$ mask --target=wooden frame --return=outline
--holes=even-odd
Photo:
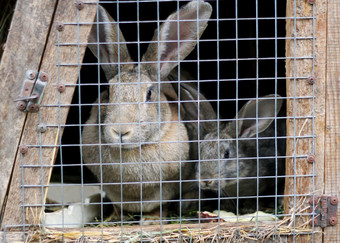
[[[287,79],[287,97],[297,97],[295,106],[292,99],[287,100],[288,116],[314,116],[314,127],[312,119],[295,119],[295,130],[300,135],[316,134],[316,138],[288,139],[287,154],[292,156],[291,151],[305,155],[315,153],[316,159],[314,164],[308,163],[305,158],[287,160],[286,175],[302,175],[315,173],[315,177],[300,177],[287,179],[285,195],[307,194],[339,196],[340,182],[337,178],[340,168],[337,163],[340,159],[339,143],[340,139],[340,55],[339,48],[340,2],[336,0],[317,0],[312,4],[307,1],[287,0],[287,17],[306,17],[315,16],[314,20],[296,21],[292,19],[286,21],[287,37],[312,36],[312,31],[316,32],[314,39],[303,39],[293,38],[286,41],[286,56],[314,56],[314,60],[297,58],[288,60],[286,64],[287,77],[298,77],[315,76],[316,80],[315,84],[310,86],[305,79]],[[59,95],[56,89],[58,69],[55,63],[57,55],[57,47],[55,43],[57,36],[56,23],[81,21],[92,22],[95,16],[96,9],[94,4],[85,4],[85,8],[80,11],[74,6],[73,1],[47,1],[33,2],[18,0],[6,47],[0,67],[1,87],[3,91],[0,107],[2,115],[0,125],[0,146],[5,149],[0,149],[0,202],[4,215],[2,226],[23,224],[23,213],[37,212],[32,222],[27,218],[25,223],[38,224],[42,209],[22,212],[22,191],[25,191],[25,205],[41,204],[41,198],[44,198],[46,188],[21,188],[21,164],[27,162],[31,164],[42,165],[33,158],[39,158],[39,148],[30,148],[28,154],[22,155],[18,149],[19,144],[38,144],[36,126],[42,122],[36,113],[23,113],[16,110],[13,100],[17,97],[26,70],[41,70],[50,74],[46,92],[53,95],[45,96],[42,103],[57,104],[59,98],[61,103],[70,103],[74,90],[74,86],[67,87],[65,92]],[[313,236],[314,242],[335,242],[340,234],[340,224],[322,229],[316,227]],[[25,184],[39,184],[46,185],[49,179],[51,168],[45,167],[43,177],[31,176],[41,171],[41,167],[27,169],[23,178]],[[82,60],[86,46],[69,46],[62,53],[61,59],[76,63]],[[57,110],[50,107],[42,107],[42,117],[48,117],[48,123],[65,122],[69,108],[62,108],[62,116],[58,118]],[[57,145],[62,129],[57,127],[48,129],[41,138],[43,144]],[[68,80],[68,84],[75,84],[78,76],[78,66],[61,68],[60,80]],[[43,148],[42,159],[43,165],[52,165],[58,148]],[[77,25],[67,25],[59,36],[64,41],[74,41],[74,35],[77,31]],[[91,25],[80,25],[79,30],[79,42],[86,42]],[[285,197],[285,212],[294,206],[294,196]],[[287,136],[294,136],[293,121],[287,120]],[[311,235],[293,235],[301,242],[310,242]],[[311,112],[312,99],[298,99],[298,97],[314,96],[314,113]],[[315,152],[311,145],[314,140]]]
[[[7,80],[3,80],[2,85],[15,81],[15,85],[10,85],[11,91],[5,92],[7,96],[1,104],[2,111],[8,110],[9,117],[5,117],[1,124],[2,135],[0,145],[11,144],[16,146],[9,146],[9,151],[1,151],[2,170],[0,178],[3,178],[5,187],[1,187],[1,204],[4,200],[6,191],[9,191],[3,218],[2,225],[22,225],[23,223],[34,224],[38,223],[41,217],[42,207],[34,207],[33,205],[42,204],[42,198],[46,198],[46,188],[21,188],[21,184],[28,185],[46,185],[49,180],[52,168],[41,166],[53,165],[56,156],[58,139],[63,130],[59,127],[49,127],[45,133],[39,138],[36,126],[41,123],[54,124],[65,124],[69,107],[61,108],[61,118],[58,114],[58,110],[52,107],[44,107],[40,109],[41,117],[36,113],[22,113],[17,110],[13,101],[18,95],[26,70],[42,70],[48,74],[48,83],[44,93],[50,94],[43,97],[42,104],[67,104],[71,103],[75,86],[69,86],[60,96],[57,89],[58,75],[60,75],[59,80],[67,80],[66,85],[76,84],[78,76],[78,66],[71,66],[58,69],[56,64],[59,58],[60,62],[66,61],[74,63],[82,62],[86,47],[86,45],[61,47],[60,56],[58,56],[58,47],[56,43],[58,31],[56,29],[57,23],[93,22],[96,14],[96,4],[84,4],[83,10],[78,10],[73,1],[62,1],[36,4],[21,0],[18,0],[13,22],[1,65],[0,72],[6,78],[5,72],[16,66],[14,76],[7,76]],[[64,42],[73,43],[79,34],[79,43],[86,43],[92,25],[79,25],[79,32],[76,25],[67,25],[58,37]],[[47,148],[30,148],[26,154],[21,154],[18,150],[18,145],[33,144],[39,144],[41,138],[42,144],[48,144],[54,146]],[[24,193],[24,204],[33,206],[33,210],[24,211],[18,205],[23,205],[22,193]],[[25,164],[36,165],[40,167],[26,168],[22,179],[22,168]],[[27,53],[26,59],[21,60],[21,54],[31,49],[29,45],[36,47]],[[38,43],[34,42],[36,33],[44,35]],[[19,54],[15,54],[17,50],[17,46],[24,46]],[[9,129],[8,126],[13,126],[13,120],[18,121],[14,129]],[[37,58],[31,63],[31,57]],[[34,211],[38,215],[29,215]],[[27,38],[28,33],[33,34]],[[33,33],[29,32],[33,27]],[[23,222],[24,216],[28,216]],[[44,24],[42,29],[40,23]],[[42,14],[44,18],[40,19]],[[17,63],[21,65],[16,67]]]
[[[286,175],[294,174],[301,175],[315,173],[315,178],[298,178],[295,183],[296,194],[311,193],[316,195],[339,196],[340,188],[340,181],[336,178],[340,171],[338,164],[340,157],[340,151],[336,145],[340,137],[340,90],[339,81],[340,75],[339,71],[340,57],[339,47],[340,47],[339,31],[337,27],[340,23],[340,2],[335,0],[318,0],[313,4],[309,3],[315,1],[300,1],[288,0],[287,5],[287,16],[294,16],[298,17],[315,16],[314,21],[301,21],[296,23],[292,20],[287,21],[287,37],[311,36],[311,31],[315,32],[315,38],[311,40],[286,40],[286,56],[300,56],[314,55],[314,61],[301,59],[287,61],[286,68],[288,77],[315,76],[315,85],[308,85],[305,80],[287,80],[287,96],[293,96],[295,91],[296,97],[309,96],[314,96],[314,110],[315,122],[313,127],[311,121],[302,120],[296,122],[296,130],[302,135],[313,134],[313,129],[316,136],[314,141],[315,151],[312,152],[311,139],[303,139],[295,143],[288,139],[287,154],[296,146],[296,154],[306,154],[315,153],[316,158],[314,163],[310,164],[304,158],[286,162]],[[339,236],[340,226],[338,223],[335,227],[327,227],[323,230],[315,229],[320,232],[314,234],[314,242],[336,242]],[[306,100],[299,102],[294,109],[292,100],[287,100],[288,115],[309,116],[312,109],[310,101]],[[294,181],[293,177],[286,182],[286,194],[294,193]],[[286,198],[285,205],[286,212],[293,206],[293,197]],[[287,121],[287,135],[293,135],[291,121]],[[299,236],[299,242],[310,242],[311,236]]]
[[[287,139],[287,156],[316,154],[317,158],[315,163],[308,163],[307,158],[286,159],[286,175],[294,175],[286,180],[285,195],[304,194],[314,194],[319,195],[322,193],[323,169],[320,163],[322,156],[317,148],[323,143],[322,136],[323,131],[318,129],[318,126],[324,122],[324,114],[320,114],[320,110],[324,88],[322,82],[319,78],[321,73],[315,70],[315,66],[319,64],[315,63],[321,59],[307,59],[298,57],[314,56],[315,48],[315,41],[320,41],[319,36],[315,36],[315,39],[298,39],[298,37],[314,36],[314,25],[318,25],[321,23],[314,20],[302,20],[288,19],[286,22],[286,36],[294,38],[286,40],[286,57],[295,57],[286,61],[286,76],[295,78],[287,79],[287,97],[295,97],[287,100],[287,116],[293,118],[287,120],[287,136],[308,136],[312,135],[318,131],[317,138],[296,138]],[[306,1],[287,1],[287,17],[309,17],[315,14],[317,20],[324,16],[320,16],[320,10],[319,1],[315,6]],[[297,202],[301,197],[290,196],[285,198],[285,212],[288,213],[290,209],[295,207]],[[314,74],[317,78],[315,85],[311,84],[305,79],[299,79],[295,77],[314,77]],[[299,240],[309,242],[312,236],[307,235],[305,236],[297,236]],[[322,232],[314,234],[313,238],[318,242],[322,241]],[[293,177],[296,175],[311,175],[316,171],[316,177]],[[309,97],[317,96],[314,99],[307,99],[299,100],[298,97]],[[296,119],[295,117],[307,117],[316,116],[315,120],[306,118]],[[296,217],[297,224],[301,224],[302,217]],[[314,120],[317,128],[313,131],[313,124]],[[315,111],[313,111],[313,102],[315,102]],[[308,206],[309,201],[308,199],[305,206]],[[314,151],[313,144],[317,150]],[[316,33],[317,35],[325,33]],[[302,9],[304,11],[297,11]]]
[[[50,2],[46,2],[38,4],[33,2],[29,4],[19,0],[17,3],[6,46],[1,62],[0,73],[2,80],[0,84],[3,95],[0,104],[0,110],[6,116],[1,116],[0,129],[0,144],[2,149],[0,151],[1,164],[0,181],[0,205],[3,205],[9,184],[14,162],[20,142],[20,138],[26,119],[26,114],[21,112],[17,112],[14,101],[18,96],[18,90],[20,90],[24,76],[25,70],[29,69],[34,70],[38,70],[51,23],[55,5]],[[44,8],[46,14],[42,15],[41,13]],[[11,144],[11,146],[4,146],[7,144]],[[38,21],[41,24],[37,25]],[[34,38],[34,43],[31,42]]]

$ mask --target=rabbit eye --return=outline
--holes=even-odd
[[[224,154],[224,157],[225,159],[229,158],[230,154],[229,149],[227,149]]]
[[[152,90],[150,89],[148,89],[146,97],[146,101],[150,101],[151,100]]]

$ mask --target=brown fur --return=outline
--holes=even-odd
[[[170,105],[169,100],[177,101],[177,94],[172,86],[159,81],[167,81],[170,73],[178,64],[170,61],[178,61],[177,52],[181,52],[180,60],[184,59],[194,48],[195,42],[204,30],[211,13],[211,5],[202,1],[192,1],[177,12],[169,16],[168,20],[177,19],[177,13],[180,19],[196,19],[197,13],[197,4],[199,4],[199,17],[203,19],[199,21],[199,32],[195,30],[197,21],[180,21],[181,34],[176,31],[177,25],[167,20],[160,28],[161,41],[192,40],[189,44],[184,41],[179,45],[173,43],[161,42],[159,51],[155,45],[150,45],[142,61],[155,62],[136,66],[129,64],[131,60],[125,44],[100,44],[99,49],[102,60],[107,63],[102,66],[110,85],[109,92],[103,92],[100,99],[100,103],[108,103],[100,106],[100,122],[98,105],[94,105],[82,134],[84,161],[90,169],[104,184],[103,188],[109,198],[125,211],[132,212],[154,213],[163,201],[173,199],[179,192],[180,185],[178,180],[187,178],[193,175],[192,163],[180,163],[189,159],[189,139],[186,126],[181,122],[182,117],[178,113],[178,107],[177,103]],[[121,32],[117,33],[117,24],[99,24],[99,29],[94,25],[89,39],[91,51],[97,56],[98,49],[96,37],[99,31],[99,42],[125,42]],[[103,8],[99,5],[99,21],[114,21]],[[118,61],[118,53],[120,53],[120,66],[116,65]],[[160,56],[160,65],[157,65]],[[182,178],[178,178],[181,172]]]

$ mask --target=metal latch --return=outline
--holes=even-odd
[[[17,102],[17,108],[22,111],[36,112],[39,110],[39,106],[43,96],[44,91],[46,87],[48,79],[48,75],[44,72],[40,72],[38,76],[36,71],[28,70],[25,75],[25,76],[21,90],[19,95],[19,99],[13,100]]]
[[[310,225],[319,226],[323,228],[327,227],[328,226],[333,226],[337,224],[337,216],[338,202],[338,198],[334,196],[330,196],[322,195],[324,196],[311,198],[309,202],[311,206],[310,207],[309,212],[312,213],[314,212],[314,220],[310,222]]]

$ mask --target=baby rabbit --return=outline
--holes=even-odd
[[[200,186],[203,191],[209,190],[217,193],[220,189],[220,195],[226,197],[266,195],[275,195],[275,186],[277,186],[278,190],[277,194],[283,192],[283,179],[278,179],[279,185],[276,185],[274,178],[262,178],[267,176],[284,175],[284,159],[278,158],[276,163],[275,156],[285,156],[285,139],[279,137],[284,135],[285,131],[285,125],[284,120],[277,120],[277,128],[273,122],[274,118],[280,110],[282,105],[282,100],[273,95],[268,95],[257,101],[253,100],[246,103],[238,113],[237,120],[227,123],[220,123],[219,136],[216,129],[212,129],[204,138],[200,145],[200,154],[201,162],[197,164],[196,173],[196,177],[200,182]],[[234,200],[223,200],[220,207],[227,210],[235,211],[235,204]],[[245,200],[241,201],[241,208],[243,203],[256,206],[256,203]],[[276,144],[274,139],[275,135],[278,137]],[[256,113],[258,113],[258,120],[256,120]],[[256,178],[258,175],[260,178],[258,182]],[[276,128],[277,134],[274,133]],[[258,137],[258,146],[257,141],[256,137]]]
[[[94,24],[89,37],[89,48],[100,61],[110,86],[108,91],[102,93],[100,99],[100,107],[97,100],[92,109],[90,116],[83,129],[82,136],[84,162],[103,184],[103,188],[110,200],[114,202],[121,202],[116,205],[125,211],[135,213],[140,212],[151,215],[159,215],[159,206],[164,203],[163,214],[166,214],[166,201],[172,199],[179,194],[179,180],[189,178],[192,174],[194,163],[185,163],[189,158],[189,135],[186,127],[182,121],[182,116],[189,107],[178,106],[178,94],[177,85],[168,82],[170,74],[178,64],[182,60],[195,48],[196,42],[207,26],[212,10],[211,5],[201,0],[195,0],[187,4],[178,11],[170,15],[164,23],[155,32],[153,39],[139,65],[133,65],[123,36],[117,24],[103,7],[99,6],[98,15],[98,25]],[[186,97],[191,95],[190,91],[180,89],[182,94]],[[189,120],[195,120],[192,116]],[[90,44],[99,42],[100,44]]]

